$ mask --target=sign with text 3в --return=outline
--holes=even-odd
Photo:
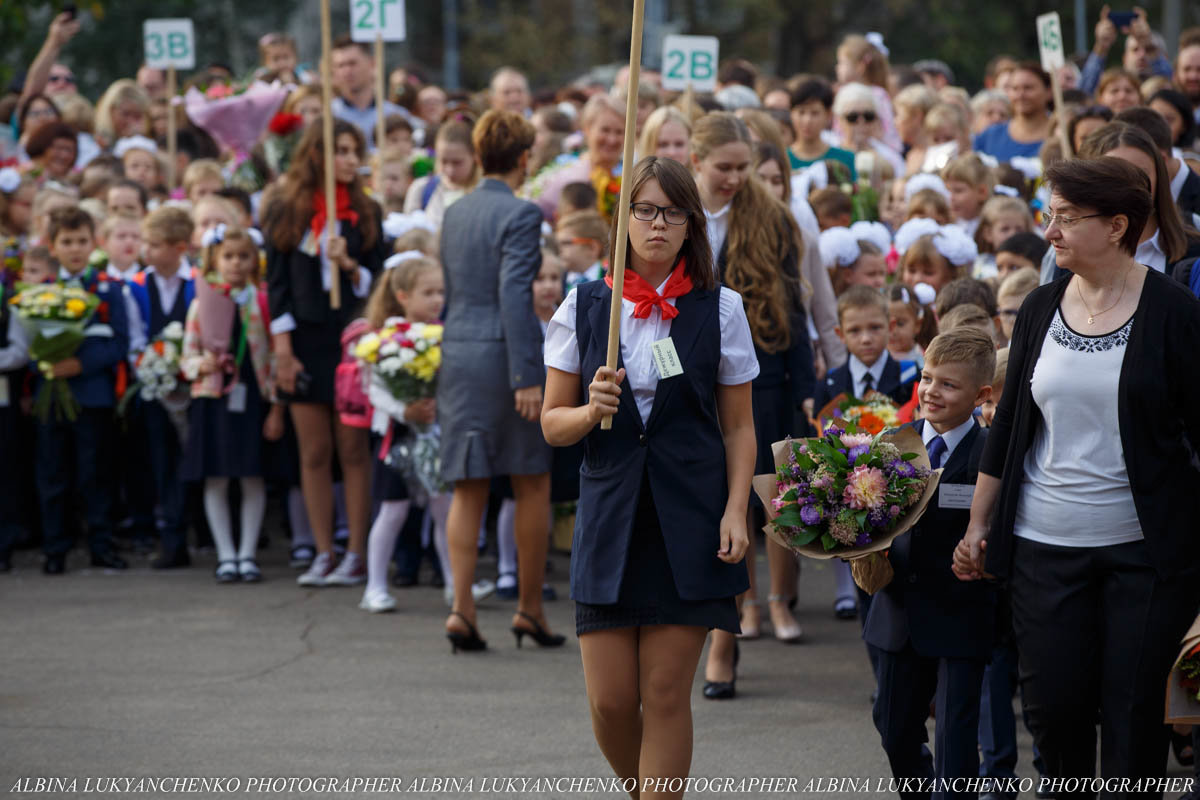
[[[193,69],[195,65],[195,34],[192,20],[183,18],[145,19],[143,27],[144,48],[146,65],[158,69],[173,67],[180,69]]]
[[[406,37],[405,0],[350,0],[350,27],[352,40],[362,42],[373,42],[381,32],[383,41],[403,41]]]
[[[1036,19],[1036,24],[1040,56],[1042,69],[1049,73],[1053,73],[1064,65],[1065,61],[1064,46],[1061,23],[1058,12],[1039,15]]]
[[[704,36],[667,35],[663,42],[662,73],[662,87],[670,91],[682,91],[691,86],[694,91],[703,92],[713,91],[716,87],[719,42],[716,37]]]

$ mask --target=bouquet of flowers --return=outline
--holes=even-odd
[[[597,209],[607,221],[611,221],[618,205],[621,188],[621,177],[611,175],[608,169],[601,167],[594,167],[590,175],[591,183],[598,193]]]
[[[436,395],[436,375],[441,365],[443,326],[439,324],[413,323],[394,317],[379,331],[363,335],[354,346],[353,355],[362,362],[372,384],[397,401],[408,404]],[[435,425],[427,426],[408,424],[410,434],[393,440],[391,429],[385,444],[386,456],[383,461],[402,474],[414,490],[435,494],[443,490],[440,474],[440,434]]]
[[[220,357],[229,353],[236,305],[232,297],[232,286],[217,279],[216,273],[210,271],[194,283],[201,342],[202,349]]]
[[[74,356],[85,338],[84,331],[101,302],[97,296],[77,287],[66,287],[60,284],[18,285],[18,292],[9,301],[30,339],[29,352],[44,378],[33,403],[33,412],[41,422],[46,422],[53,410],[56,420],[77,420],[80,407],[65,378],[52,377],[53,364]]]
[[[1200,724],[1200,617],[1198,617],[1182,640],[1180,654],[1168,677],[1165,722],[1179,724]]]
[[[125,415],[134,397],[139,397],[145,402],[158,402],[162,404],[182,441],[186,441],[186,410],[190,400],[190,394],[182,368],[184,325],[179,322],[171,322],[159,333],[137,357],[134,364],[135,382],[127,389],[118,406],[118,414]]]
[[[887,396],[870,389],[861,400],[846,393],[840,394],[828,403],[817,414],[814,426],[819,430],[827,430],[830,425],[843,421],[849,422],[866,432],[875,435],[887,429],[898,427],[900,423],[896,404]]]
[[[184,96],[186,113],[193,123],[205,130],[224,148],[238,152],[247,152],[252,149],[267,128],[268,124],[289,93],[288,88],[277,82],[269,85],[262,81],[255,81],[247,86],[238,88],[222,84],[210,86],[203,92],[193,86]]]
[[[764,531],[775,541],[801,555],[823,559],[838,557],[850,560],[857,584],[871,594],[891,581],[892,569],[880,552],[921,518],[936,488],[941,471],[932,471],[920,435],[910,428],[872,435],[847,422],[830,427],[823,436],[797,441],[789,439],[772,445],[777,473],[754,477],[754,488],[766,508],[768,523]]]

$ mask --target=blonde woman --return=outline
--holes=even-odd
[[[102,96],[97,105],[95,123],[95,137],[102,147],[109,149],[121,138],[146,134],[149,116],[150,100],[144,91],[131,79],[120,79],[111,84]]]
[[[752,139],[746,125],[733,114],[721,112],[707,115],[696,122],[691,139],[692,163],[704,211],[717,275],[721,282],[742,296],[760,370],[752,384],[753,412],[757,445],[756,474],[773,471],[771,444],[794,432],[794,423],[805,400],[812,397],[815,379],[802,295],[799,262],[803,251],[800,231],[787,207],[752,175]],[[795,589],[795,572],[786,553],[771,560],[772,591],[768,598],[769,611],[776,638],[788,642],[798,641],[803,634],[788,606]],[[737,646],[732,634],[718,629],[713,635],[706,667],[704,695],[711,700],[735,697]]]
[[[662,106],[652,112],[643,124],[638,143],[638,151],[641,156],[655,156],[672,159],[686,166],[690,164],[690,154],[689,141],[692,127],[690,119],[682,112],[673,106]]]

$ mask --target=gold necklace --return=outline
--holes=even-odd
[[[1121,291],[1116,301],[1108,307],[1098,312],[1093,313],[1084,298],[1079,284],[1076,284],[1077,294],[1079,298],[1084,305],[1089,315],[1087,321],[1089,325],[1093,325],[1095,316],[1106,313],[1116,307],[1120,302],[1126,287],[1128,275],[1131,268],[1127,268],[1126,272],[1123,279]]]

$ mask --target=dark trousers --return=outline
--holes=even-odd
[[[417,578],[423,557],[427,556],[426,549],[422,544],[422,531],[425,512],[422,508],[410,504],[410,511],[401,530],[393,556],[397,574]],[[431,557],[437,571],[437,560],[434,553]],[[433,553],[432,544],[428,550]]]
[[[161,530],[161,554],[167,558],[187,555],[186,526],[184,522],[184,492],[179,473],[182,456],[182,449],[177,430],[162,405],[156,401],[143,405],[146,440],[157,503],[163,522]],[[238,446],[231,442],[229,446]]]
[[[1013,644],[1011,640],[1002,642],[993,648],[992,659],[985,669],[982,686],[978,737],[982,759],[980,777],[999,779],[1011,779],[1016,777],[1015,770],[1018,759],[1016,735],[1016,716],[1013,709],[1013,699],[1015,694],[1017,654]]]
[[[976,735],[979,723],[980,693],[985,664],[983,660],[955,658],[931,658],[918,655],[909,644],[903,652],[893,653],[869,645],[878,666],[878,696],[872,713],[894,778],[974,778],[978,777],[979,763]],[[931,701],[936,701],[935,756],[931,756],[927,745],[926,722]],[[940,798],[976,798],[976,792],[935,794]],[[929,798],[929,793],[901,792],[901,798]]]
[[[149,447],[150,435],[147,420],[147,411],[151,404],[136,398],[130,403],[125,419],[117,426],[116,437],[118,445],[111,464],[117,473],[117,489],[123,506],[115,510],[118,520],[127,516],[131,523],[131,533],[134,539],[150,540],[156,535],[157,527],[155,516],[155,479],[151,476],[152,464]]]
[[[1163,722],[1164,687],[1182,637],[1200,608],[1200,571],[1194,568],[1163,581],[1155,574],[1144,541],[1097,548],[1066,548],[1017,539],[1011,580],[1014,622],[1025,715],[1050,777],[1093,777],[1096,767],[1095,718],[1099,707],[1101,723],[1101,777],[1149,778],[1165,775],[1169,731]],[[1162,798],[1162,792],[1148,792],[1136,796]]]
[[[0,559],[9,557],[20,537],[22,530],[23,482],[21,474],[31,466],[32,454],[22,446],[21,421],[15,400],[10,400],[9,405],[0,408],[0,461]],[[0,382],[9,380],[7,375],[0,373]]]
[[[72,543],[66,527],[66,515],[73,488],[80,497],[87,525],[88,545],[92,553],[106,553],[112,549],[112,523],[111,516],[112,474],[109,459],[113,452],[114,430],[111,408],[82,408],[75,422],[58,421],[38,422],[36,430],[36,485],[42,516],[43,550],[46,555],[65,555]]]

